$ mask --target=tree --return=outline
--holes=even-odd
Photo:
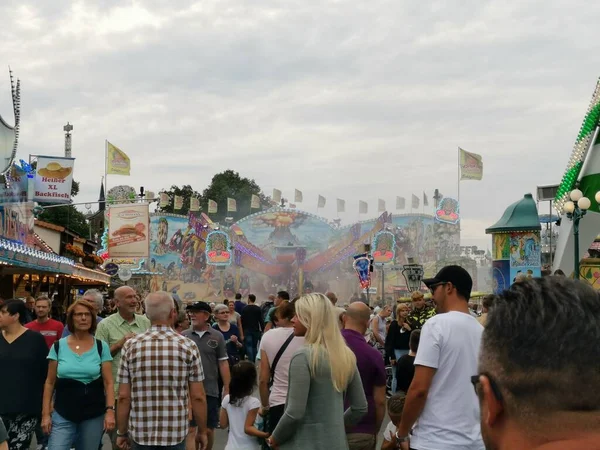
[[[245,178],[240,177],[239,173],[232,170],[227,170],[213,176],[211,183],[203,192],[201,200],[201,206],[204,211],[208,210],[208,200],[212,200],[216,202],[218,206],[218,211],[214,214],[210,214],[211,219],[216,222],[222,222],[227,217],[231,217],[236,221],[252,213],[271,206],[271,199],[263,194],[257,183],[252,179]],[[237,212],[227,212],[227,198],[235,199],[237,204]],[[260,209],[251,209],[251,201],[252,195],[258,195],[260,200]]]
[[[173,184],[169,190],[164,190],[160,191],[168,194],[171,200],[167,206],[157,208],[157,211],[167,213],[171,213],[185,215],[189,214],[190,202],[190,198],[194,197],[199,199],[201,202],[201,195],[196,191],[189,185],[185,185],[181,187],[181,188]],[[181,196],[183,199],[183,207],[179,210],[174,210],[174,200],[175,196]]]
[[[76,233],[84,238],[89,238],[89,227],[85,215],[78,210],[72,205],[62,205],[55,207],[46,209],[37,217],[41,220],[56,225],[62,226]]]

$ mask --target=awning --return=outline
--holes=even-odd
[[[13,266],[42,271],[66,274],[72,274],[76,263],[71,259],[32,248],[18,242],[10,240],[4,238],[0,238],[0,261]]]

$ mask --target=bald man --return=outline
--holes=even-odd
[[[357,425],[347,431],[349,450],[374,450],[376,446],[376,439],[385,415],[386,375],[384,363],[381,353],[369,345],[366,341],[364,335],[367,331],[371,312],[369,307],[361,302],[355,302],[350,305],[343,316],[343,327],[342,334],[348,346],[356,355],[358,369],[361,376],[363,387],[368,404],[368,412]]]

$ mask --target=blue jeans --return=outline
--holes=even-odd
[[[73,447],[77,449],[88,449],[93,450],[98,449],[103,435],[104,421],[104,415],[78,423],[71,422],[64,418],[55,411],[52,414],[52,427],[48,443],[48,448],[54,450],[69,450]]]
[[[397,388],[396,367],[396,365],[392,365],[392,384],[391,388],[392,390],[392,394],[396,392]],[[409,353],[409,350],[404,350],[394,349],[395,359],[397,361],[404,355]]]
[[[250,331],[244,334],[244,342],[246,353],[248,360],[254,363],[256,359],[258,345],[261,334],[259,331]]]
[[[184,450],[186,449],[185,440],[184,441],[178,444],[170,446],[163,446],[145,445],[141,445],[134,442],[132,442],[132,445],[131,450]]]

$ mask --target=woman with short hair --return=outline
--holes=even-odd
[[[294,334],[305,338],[305,345],[294,354],[291,360],[289,370],[289,388],[283,416],[269,439],[271,447],[289,450],[303,450],[309,448],[315,450],[348,449],[346,434],[346,428],[355,424],[367,413],[368,407],[360,376],[356,364],[356,357],[346,344],[339,330],[337,313],[328,298],[321,294],[309,294],[300,298],[294,305],[296,314],[293,320]],[[344,413],[344,396],[348,402],[349,406]]]
[[[112,430],[115,425],[114,392],[111,362],[112,358],[108,344],[93,337],[97,326],[94,305],[85,300],[77,300],[67,311],[67,325],[71,334],[52,345],[48,358],[50,361],[44,391],[42,415],[42,429],[49,437],[48,447],[54,450],[67,450],[74,446],[77,449],[97,449],[101,441],[103,432]],[[52,400],[54,396],[54,411],[52,412]]]

